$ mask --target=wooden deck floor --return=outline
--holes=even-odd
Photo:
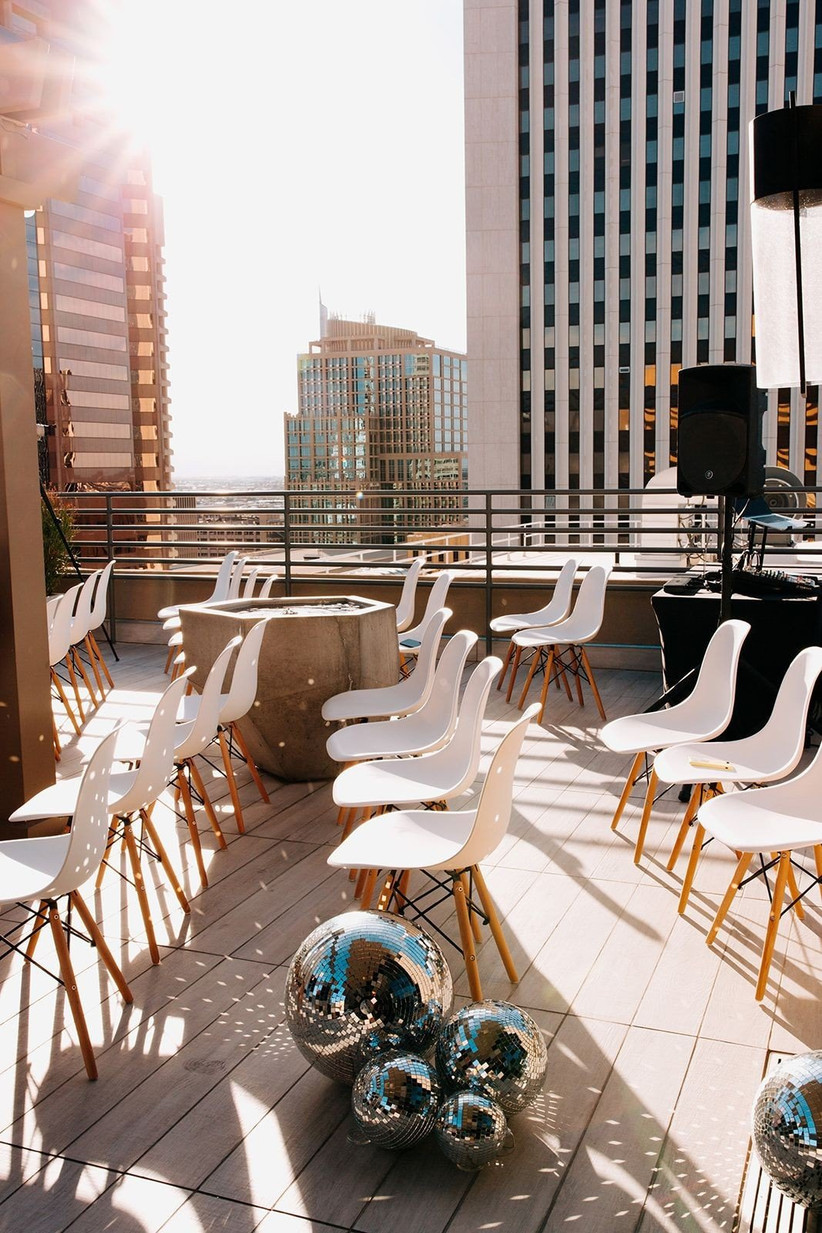
[[[683,865],[672,875],[664,868],[682,806],[673,796],[657,806],[640,868],[631,861],[639,802],[632,802],[616,835],[608,827],[626,765],[597,744],[598,716],[553,692],[545,723],[531,728],[519,766],[511,830],[487,871],[522,979],[511,987],[491,946],[479,952],[485,995],[516,1001],[535,1015],[548,1041],[548,1073],[542,1098],[512,1122],[517,1144],[501,1165],[471,1176],[453,1169],[430,1140],[401,1155],[348,1143],[350,1093],[306,1066],[283,1023],[283,985],[291,954],[315,924],[352,905],[350,881],[325,863],[338,835],[329,784],[281,784],[270,779],[271,804],[262,804],[250,779],[242,787],[248,833],[237,835],[225,789],[215,777],[213,788],[230,844],[222,851],[203,830],[210,887],[200,893],[189,848],[170,809],[156,813],[193,903],[187,919],[161,880],[150,882],[163,963],[151,966],[133,894],[125,881],[109,872],[95,901],[97,916],[132,985],[134,1006],[125,1007],[86,946],[72,947],[101,1075],[88,1083],[63,997],[48,976],[12,957],[1,965],[0,1230],[31,1233],[275,1231],[339,1228],[372,1233],[466,1233],[472,1231],[733,1229],[748,1148],[750,1105],[770,1051],[789,1053],[822,1046],[818,997],[822,960],[822,914],[815,894],[802,921],[784,920],[766,1000],[758,1006],[752,996],[768,905],[758,882],[745,890],[733,919],[710,950],[704,937],[734,860],[712,844],[703,861],[688,914],[678,918],[676,904]],[[610,671],[598,675],[609,718],[644,708],[659,690],[650,674]],[[163,687],[162,650],[125,646],[113,668],[118,689]],[[66,751],[63,769],[74,772],[110,719],[98,716]],[[488,750],[516,712],[493,692],[486,738]],[[455,951],[448,952],[459,995],[467,1001],[467,985]]]

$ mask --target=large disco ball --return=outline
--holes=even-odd
[[[547,1066],[547,1051],[541,1032],[530,1015],[508,1002],[488,1000],[473,1003],[453,1015],[445,1024],[437,1040],[436,1065],[447,1091],[468,1089],[488,1095],[508,1115],[516,1113],[530,1105],[541,1090]]]
[[[294,954],[287,977],[285,997],[286,1019],[298,1049],[313,1066],[331,1078],[351,1085],[366,1060],[388,1045],[423,1053],[432,1043],[451,1008],[453,992],[451,975],[439,945],[425,933],[399,916],[375,911],[357,911],[340,914],[314,929]]]
[[[409,1148],[434,1129],[442,1090],[436,1071],[424,1058],[410,1052],[395,1050],[378,1057],[364,1066],[355,1079],[352,1094],[352,1112],[362,1138],[374,1145],[393,1150]]]
[[[752,1116],[754,1145],[763,1167],[775,1185],[795,1203],[818,1211],[822,1209],[822,1050],[800,1054],[783,1062],[762,1081],[755,1097]]]
[[[434,1130],[434,1136],[444,1155],[459,1168],[466,1171],[477,1170],[498,1157],[514,1141],[500,1106],[482,1093],[470,1091],[460,1091],[441,1104]]]

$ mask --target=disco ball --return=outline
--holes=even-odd
[[[363,1141],[388,1149],[397,1150],[410,1147],[433,1130],[440,1101],[441,1089],[436,1070],[422,1057],[406,1051],[392,1051],[366,1064],[355,1079],[352,1094],[352,1112]]]
[[[506,1115],[514,1114],[530,1105],[541,1089],[547,1066],[546,1046],[538,1027],[530,1015],[508,1002],[487,1000],[473,1003],[455,1013],[445,1024],[436,1043],[436,1065],[447,1092],[466,1089],[485,1094],[502,1107]]]
[[[286,1020],[298,1049],[315,1068],[331,1078],[351,1085],[365,1062],[386,1046],[424,1052],[433,1042],[451,1007],[453,992],[450,971],[437,943],[414,925],[397,916],[375,911],[357,911],[340,914],[317,927],[298,948],[288,971],[285,996]]]
[[[818,1211],[822,1209],[822,1050],[801,1054],[782,1062],[760,1085],[755,1098],[752,1117],[754,1145],[763,1167],[775,1185],[795,1203]]]
[[[436,1121],[433,1135],[444,1155],[459,1168],[466,1171],[477,1170],[498,1157],[501,1152],[512,1145],[513,1137],[507,1126],[506,1118],[501,1107],[488,1097],[478,1092],[462,1091],[452,1096],[441,1105]]]

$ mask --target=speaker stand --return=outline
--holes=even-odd
[[[722,536],[720,549],[721,557],[721,592],[719,624],[731,618],[732,575],[733,563],[732,557],[733,551],[733,525],[734,503],[724,495],[720,495],[718,499],[719,503],[719,511],[722,528]]]

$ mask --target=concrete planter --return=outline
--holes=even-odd
[[[325,699],[350,688],[381,687],[398,681],[399,664],[395,609],[392,605],[355,596],[315,596],[311,597],[238,600],[204,606],[181,606],[180,615],[187,665],[195,667],[194,685],[201,690],[209,669],[230,638],[244,633],[260,619],[268,619],[259,661],[257,698],[250,714],[239,725],[258,766],[287,782],[332,778],[341,767],[326,755],[325,744],[331,727],[322,718],[321,709]]]

